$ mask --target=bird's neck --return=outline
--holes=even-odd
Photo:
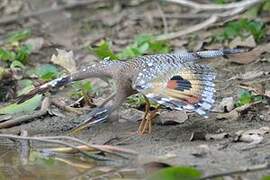
[[[115,62],[101,62],[103,63],[99,63],[88,66],[83,67],[82,69],[77,72],[76,71],[73,75],[72,73],[72,80],[76,81],[77,80],[81,80],[94,77],[102,78],[105,77],[114,77],[121,65]]]

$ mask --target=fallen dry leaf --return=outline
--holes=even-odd
[[[251,48],[256,47],[256,42],[253,36],[249,36],[248,38],[242,39],[241,37],[237,37],[233,40],[231,42],[229,45],[230,48],[235,48],[240,46],[243,47],[249,47]]]
[[[64,50],[58,49],[56,49],[58,54],[59,55],[54,55],[51,57],[51,61],[55,64],[56,64],[66,69],[69,73],[73,73],[73,72],[77,71],[76,66],[76,64],[74,58],[73,51],[69,51],[69,52]]]
[[[240,117],[241,113],[251,107],[259,103],[261,103],[261,101],[257,101],[259,102],[256,102],[244,105],[236,108],[231,111],[232,112],[218,114],[216,117],[216,119],[221,120],[223,119],[236,120]]]
[[[236,120],[238,119],[240,115],[238,111],[236,110],[232,110],[231,112],[219,114],[216,116],[216,119],[221,120],[223,119]]]
[[[235,54],[230,56],[229,60],[232,62],[240,64],[248,64],[255,61],[265,52],[270,52],[270,43],[266,44],[260,45],[250,51],[245,53]]]
[[[236,138],[233,140],[236,142],[246,142],[251,143],[248,145],[252,145],[261,143],[263,140],[263,135],[268,133],[270,132],[270,128],[268,127],[262,127],[258,129],[254,129],[245,131],[241,130],[237,132],[236,133]]]
[[[33,52],[37,52],[43,47],[45,42],[43,38],[40,37],[34,38],[29,39],[24,43],[31,46]]]
[[[233,97],[227,97],[223,98],[221,102],[212,110],[215,112],[229,112],[233,110],[234,108],[234,101]]]

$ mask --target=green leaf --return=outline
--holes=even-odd
[[[8,105],[4,107],[0,108],[0,114],[12,114],[24,112],[33,112],[36,108],[40,106],[42,98],[42,95],[36,95],[30,99],[20,104],[16,104],[16,103]]]
[[[91,91],[92,89],[92,85],[90,81],[86,81],[82,82],[82,85],[81,86],[83,91],[86,92],[86,93]]]
[[[127,103],[133,107],[135,108],[139,108],[140,107],[146,103],[144,97],[140,94],[134,94],[136,95],[129,96],[127,99]]]
[[[236,104],[237,107],[242,106],[248,104],[250,104],[252,101],[252,94],[248,91],[242,91],[240,94],[240,96]]]
[[[201,172],[194,168],[190,167],[168,167],[170,168],[165,168],[158,171],[146,179],[149,180],[198,180],[201,176]]]
[[[127,59],[137,57],[137,56],[141,56],[147,54],[163,53],[167,53],[171,50],[169,46],[166,42],[162,41],[156,41],[154,37],[150,35],[145,34],[141,34],[143,35],[136,36],[133,43],[129,45],[124,49],[116,54],[112,52],[110,43],[109,43],[105,41],[101,41],[96,48],[92,48],[92,50],[98,57],[103,59],[107,57],[111,57],[109,58],[113,60],[120,59]]]
[[[23,79],[23,80],[18,81],[18,85],[19,89],[17,92],[17,96],[19,96],[25,94],[26,94],[34,88],[33,81],[27,79]]]
[[[261,101],[263,100],[263,96],[259,95],[255,95],[253,96],[252,97],[252,102]]]
[[[260,12],[261,6],[259,5],[252,7],[245,12],[245,16],[250,17],[256,18]]]
[[[30,37],[31,35],[31,30],[29,29],[25,29],[20,31],[14,32],[13,32],[9,34],[8,35],[7,41],[11,43],[18,42],[18,41],[22,41]]]
[[[129,47],[126,48],[121,52],[117,54],[118,58],[123,60],[124,59],[133,58],[131,57],[136,57],[137,55],[137,54],[134,50],[133,48]]]
[[[56,78],[59,74],[59,72],[55,65],[49,64],[45,64],[43,65],[42,65],[37,68],[36,67],[35,73],[38,77],[46,81],[48,81]]]
[[[72,90],[71,97],[75,99],[77,99],[92,91],[93,87],[90,81],[86,80],[82,80],[84,81],[78,81],[73,83],[72,86]]]
[[[162,41],[152,41],[150,44],[150,48],[149,48],[152,54],[153,52],[153,54],[160,53],[168,53],[170,51],[170,47],[169,46],[166,42]]]
[[[145,54],[148,50],[150,46],[151,45],[147,42],[145,43],[144,43],[137,48],[139,53],[141,54]]]
[[[225,4],[231,2],[230,0],[212,0],[214,3],[219,4]]]
[[[127,102],[131,107],[135,108],[139,108],[146,104],[145,99],[143,96],[144,95],[139,94],[135,94],[135,95],[130,96],[127,98]],[[158,108],[158,106],[161,106],[159,104],[151,100],[150,101],[150,106],[154,108]]]
[[[97,47],[95,48],[90,48],[90,50],[94,52],[96,56],[102,59],[107,58],[109,57],[110,59],[115,60],[119,58],[113,53],[111,49],[111,45],[107,42],[103,40],[97,45]]]
[[[267,11],[270,12],[270,1],[269,0],[265,0],[265,1],[262,8],[263,11]]]
[[[262,180],[270,180],[270,176],[265,176],[260,179]]]
[[[12,61],[16,58],[16,54],[12,51],[6,50],[2,48],[0,48],[0,60],[3,61]]]
[[[11,69],[15,69],[20,68],[18,69],[23,69],[26,67],[19,61],[15,60],[14,62],[13,60],[10,66]]]
[[[24,64],[25,64],[28,58],[31,53],[32,49],[31,45],[23,45],[17,49],[16,52],[16,60],[22,62]]]
[[[238,19],[240,20],[235,20],[227,23],[225,24],[224,31],[215,35],[215,41],[219,41],[223,42],[228,40],[229,41],[233,40],[234,39],[238,36],[242,38],[246,38],[252,35],[256,41],[256,42],[260,42],[266,35],[266,29],[265,25],[262,21],[245,19]]]

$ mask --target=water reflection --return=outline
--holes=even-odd
[[[51,154],[47,152],[46,153],[32,150],[29,154],[29,156],[27,159],[27,163],[22,159],[21,152],[19,152],[18,148],[14,146],[4,146],[0,145],[0,180],[11,179],[18,180],[48,180],[55,179],[59,180],[74,179],[93,179],[114,178],[134,178],[138,177],[136,170],[132,168],[128,170],[127,166],[123,167],[116,166],[110,162],[98,162],[85,157],[78,154],[62,154],[58,153]],[[129,161],[123,164],[133,164]]]
[[[77,155],[63,155],[58,154],[57,156],[47,156],[43,154],[36,151],[31,151],[30,154],[28,163],[25,165],[21,162],[19,154],[16,149],[10,147],[6,147],[0,146],[0,179],[18,179],[22,180],[41,179],[70,179],[74,178],[95,167],[95,162],[84,159]]]

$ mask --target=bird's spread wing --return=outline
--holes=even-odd
[[[142,93],[147,97],[157,102],[173,109],[180,110],[184,109],[185,110],[197,112],[199,115],[207,116],[207,113],[211,108],[215,100],[214,99],[215,90],[214,85],[215,74],[209,66],[205,65],[196,64],[174,65],[167,64],[163,69],[162,66],[153,67],[144,69],[137,77],[133,82],[133,88]]]

